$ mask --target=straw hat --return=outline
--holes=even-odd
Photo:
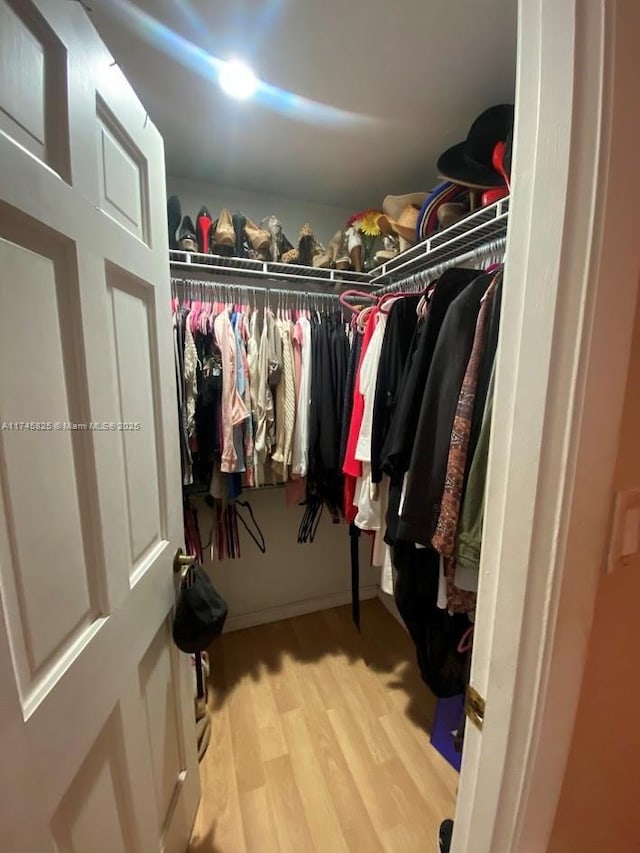
[[[389,234],[394,233],[413,244],[417,241],[416,230],[420,209],[412,204],[406,204],[397,217],[393,217],[385,212],[379,217],[378,222],[380,229],[383,234]]]
[[[383,212],[389,217],[394,220],[398,220],[404,210],[409,206],[417,207],[419,210],[430,193],[424,192],[415,192],[407,194],[394,196],[389,194],[384,200],[382,207]]]

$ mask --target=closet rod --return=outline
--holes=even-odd
[[[425,288],[431,282],[438,278],[448,269],[471,262],[477,262],[481,260],[494,259],[495,263],[502,262],[506,245],[506,237],[502,237],[496,240],[486,243],[473,249],[436,263],[400,280],[373,291],[373,295],[377,296],[401,290],[406,291]]]
[[[327,302],[339,300],[339,293],[326,293],[318,291],[303,291],[296,289],[270,288],[270,287],[226,283],[226,282],[209,281],[198,279],[185,279],[171,276],[171,283],[172,293],[176,287],[187,289],[192,288],[196,292],[204,293],[205,289],[218,289],[223,296],[230,291],[238,292],[245,298],[253,297],[254,302],[257,292],[263,292],[268,302],[271,295],[293,299],[299,302],[306,301],[320,305]]]

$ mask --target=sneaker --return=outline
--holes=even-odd
[[[439,844],[439,853],[449,853],[451,845],[454,822],[450,819],[442,821],[439,830],[438,840]]]

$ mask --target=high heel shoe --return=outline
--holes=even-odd
[[[346,235],[344,230],[340,230],[334,234],[328,246],[328,251],[331,261],[331,265],[337,269],[342,270],[349,269],[351,264],[348,251]]]
[[[323,248],[322,244],[318,243],[317,246],[317,250],[313,256],[313,266],[316,268],[320,268],[329,269],[331,266],[331,257],[328,251]]]
[[[332,257],[330,252],[314,237],[314,243],[312,253],[312,265],[316,268],[331,268]]]
[[[178,233],[178,246],[180,250],[188,252],[198,252],[198,246],[195,229],[192,222],[191,217],[187,215],[183,219],[181,226]]]
[[[174,250],[178,249],[178,244],[176,235],[181,223],[182,216],[181,211],[181,205],[178,196],[174,195],[168,198],[167,203],[167,215],[168,227],[169,249]]]
[[[284,233],[280,222],[275,215],[263,218],[260,224],[262,229],[269,233],[270,239],[269,251],[272,262],[291,262],[284,260],[284,255],[291,252],[293,246]]]
[[[208,254],[210,250],[210,235],[212,224],[212,218],[206,206],[202,206],[196,218],[196,230],[199,252],[204,254]]]
[[[276,262],[280,261],[283,253],[282,248],[283,233],[282,232],[282,225],[275,215],[271,215],[262,219],[260,225],[269,235],[270,240],[269,247],[271,261]]]
[[[223,209],[217,221],[214,233],[214,239],[216,246],[231,247],[235,247],[235,235],[232,218],[230,213],[227,209]]]
[[[302,265],[311,267],[313,264],[313,251],[315,240],[313,233],[309,225],[305,224],[300,230],[298,250],[299,252],[299,263]]]
[[[232,221],[235,237],[235,245],[234,256],[237,258],[245,258],[247,254],[245,246],[245,235],[246,217],[242,214],[238,212],[233,214]]]
[[[356,272],[362,272],[362,267],[363,252],[362,239],[360,233],[354,227],[350,227],[347,231],[348,251],[352,266]]]
[[[212,255],[224,257],[233,257],[234,249],[234,245],[229,246],[220,244],[216,242],[216,236],[218,223],[218,219],[212,223],[210,234],[210,251]]]
[[[381,265],[387,262],[396,256],[399,252],[399,241],[395,238],[391,236],[383,236],[383,248],[377,251],[374,256],[374,261],[375,265]]]
[[[260,255],[269,250],[271,238],[269,232],[258,226],[248,218],[246,218],[245,231],[248,242],[254,251]]]

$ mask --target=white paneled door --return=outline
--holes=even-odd
[[[189,662],[172,647],[173,555],[183,539],[173,351],[170,325],[163,143],[131,88],[97,36],[81,4],[67,0],[0,0],[0,669],[0,847],[4,853],[185,853],[199,792]]]

